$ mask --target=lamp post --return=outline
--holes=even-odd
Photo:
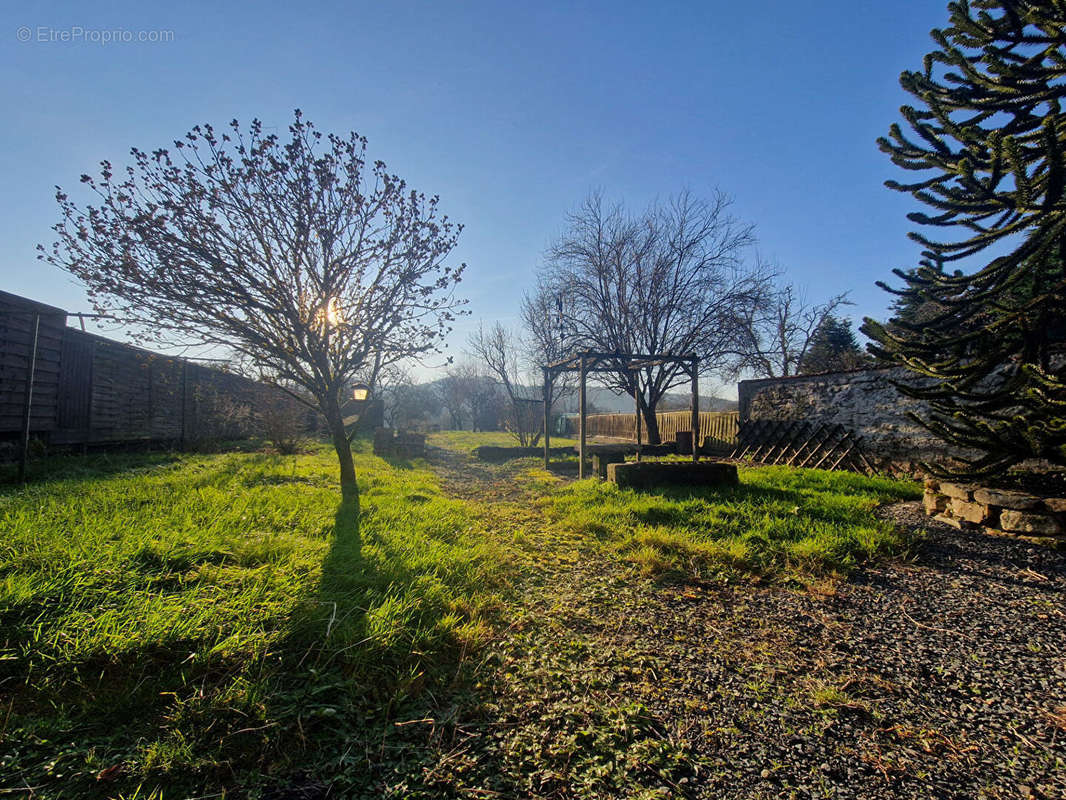
[[[343,421],[346,428],[354,426],[358,421],[369,397],[370,393],[370,386],[364,383],[357,383],[352,386],[351,398],[344,405],[342,409]]]

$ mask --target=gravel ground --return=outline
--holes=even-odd
[[[926,519],[915,502],[881,509],[894,522],[926,532],[913,558],[857,571],[845,582],[799,591],[777,586],[658,585],[638,579],[617,563],[580,553],[561,558],[530,586],[526,610],[496,646],[482,672],[478,710],[433,733],[435,755],[416,792],[424,796],[782,798],[1066,798],[1066,553],[1023,542],[960,532]],[[477,481],[495,480],[494,500],[522,505],[523,499],[500,488],[513,474],[504,469],[479,473]],[[392,791],[403,795],[414,787],[405,783]]]

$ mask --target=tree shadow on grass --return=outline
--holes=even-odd
[[[432,764],[433,752],[427,737],[436,729],[431,725],[407,725],[404,720],[439,720],[445,707],[455,705],[461,652],[426,634],[438,621],[438,610],[420,585],[425,576],[405,563],[405,554],[386,538],[375,537],[370,554],[364,538],[364,515],[356,496],[338,504],[333,541],[324,560],[317,589],[295,616],[280,652],[286,654],[266,717],[279,725],[267,746],[278,758],[264,800],[313,799],[340,796],[367,796],[383,783],[408,774],[414,781]],[[388,616],[396,606],[417,607],[414,618]]]
[[[94,653],[73,660],[31,685],[23,658],[0,659],[0,685],[22,687],[12,695],[11,730],[0,734],[0,753],[19,752],[9,777],[28,769],[26,782],[51,788],[39,765],[55,757],[46,738],[38,740],[37,730],[60,729],[85,750],[65,753],[68,762],[95,761],[93,769],[63,778],[64,797],[95,797],[105,786],[109,797],[163,786],[178,793],[210,794],[235,785],[262,783],[258,770],[280,764],[289,768],[282,784],[300,791],[276,797],[325,798],[309,776],[317,758],[335,759],[354,738],[369,741],[368,713],[379,687],[370,679],[352,684],[352,678],[373,673],[366,657],[356,657],[366,639],[368,596],[372,587],[386,587],[399,576],[374,575],[362,554],[358,498],[341,501],[334,518],[335,530],[318,585],[292,614],[267,623],[281,636],[252,651],[237,644],[234,650],[197,636],[176,636],[142,642],[120,652]],[[55,605],[29,602],[2,609],[5,636],[0,638],[3,651],[28,652],[35,625]],[[187,560],[154,561],[150,554],[136,554],[132,566],[147,579],[163,573],[172,577],[170,586],[153,580],[151,591],[183,592],[182,571],[216,560],[194,554]],[[101,784],[94,777],[95,771],[128,761],[144,763],[146,746],[156,753],[146,775],[121,768]],[[10,787],[0,775],[0,788]]]

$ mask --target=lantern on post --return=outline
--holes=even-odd
[[[346,428],[351,428],[358,422],[369,397],[370,393],[370,386],[364,383],[357,383],[352,386],[351,393],[351,397],[347,400],[342,408],[343,422]]]

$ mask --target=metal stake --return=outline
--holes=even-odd
[[[29,450],[33,388],[36,366],[39,331],[40,314],[35,312],[33,316],[31,344],[23,411],[21,449],[18,470],[18,479],[20,483],[24,483],[26,479],[26,473]]]

